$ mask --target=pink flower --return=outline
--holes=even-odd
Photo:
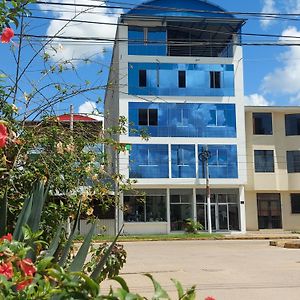
[[[11,262],[7,262],[9,263],[4,263],[0,264],[0,274],[5,276],[7,279],[11,279],[13,275],[13,267]]]
[[[30,284],[31,284],[33,280],[34,279],[31,278],[27,279],[19,283],[18,283],[16,287],[17,291],[23,290],[25,288]]]
[[[10,243],[12,240],[12,235],[13,234],[9,233],[8,234],[0,238],[0,242],[5,241],[3,240],[8,240]],[[1,142],[1,137],[0,140]],[[1,148],[1,144],[0,146]]]
[[[204,299],[206,300],[217,300],[213,297],[209,296]]]
[[[23,271],[26,276],[33,276],[37,270],[32,261],[30,258],[26,258],[18,262],[18,265],[22,271]]]
[[[2,33],[1,38],[1,42],[4,43],[9,43],[14,36],[14,32],[13,29],[9,28],[5,28]]]
[[[4,148],[6,143],[7,137],[8,137],[7,130],[6,126],[2,124],[0,124],[0,148]]]

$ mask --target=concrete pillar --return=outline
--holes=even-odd
[[[245,203],[245,190],[244,186],[240,186],[239,189],[239,204],[240,222],[240,227],[241,233],[246,233],[246,220]]]
[[[192,208],[192,213],[193,211],[192,216],[194,221],[197,221],[197,215],[196,200],[196,188],[193,188]]]

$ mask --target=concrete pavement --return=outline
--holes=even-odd
[[[203,299],[207,296],[213,296],[218,300],[233,300],[237,299],[250,300],[281,299],[298,300],[300,296],[300,250],[270,247],[268,241],[246,240],[234,240],[208,241],[170,241],[148,242],[135,242],[123,243],[128,254],[127,262],[121,274],[126,280],[131,290],[149,298],[152,294],[152,285],[148,278],[144,277],[142,273],[151,273],[170,294],[172,299],[176,299],[176,290],[169,278],[176,278],[186,287],[197,284],[197,299]],[[101,286],[107,288],[111,282],[106,282]]]

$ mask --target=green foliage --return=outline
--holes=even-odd
[[[191,233],[195,234],[199,231],[197,230],[203,230],[203,226],[198,222],[190,218],[189,218],[185,220],[185,230],[187,233]]]
[[[119,283],[121,287],[114,290],[112,288],[109,294],[110,299],[121,300],[128,300],[126,299],[135,300],[145,300],[149,299],[156,300],[163,299],[170,300],[172,299],[168,294],[165,289],[163,289],[161,285],[155,280],[151,274],[145,274],[152,282],[154,289],[154,294],[151,298],[147,298],[141,295],[137,294],[131,293],[124,279],[120,277],[112,278]],[[178,293],[178,300],[195,300],[196,298],[195,285],[185,291],[180,283],[176,280],[172,280],[174,283]]]
[[[29,10],[25,7],[30,3],[35,1],[29,0],[14,0],[10,1],[2,0],[0,2],[0,33],[2,32],[3,28],[8,27],[9,27],[12,22],[17,28],[19,25],[19,20],[18,20],[22,14],[30,14]]]

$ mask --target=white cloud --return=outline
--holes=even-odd
[[[263,7],[261,12],[264,13],[278,13],[278,8],[277,10],[275,0],[264,0]],[[272,19],[270,18],[262,18],[260,21],[262,27],[266,29],[268,27],[269,27],[272,21]]]
[[[293,96],[300,93],[300,46],[295,46],[293,47],[288,47],[288,50],[281,54],[279,58],[283,65],[282,67],[276,69],[270,73],[265,76],[263,80],[262,88],[265,93],[272,93],[287,94]],[[294,27],[289,27],[281,33],[284,35],[300,37],[300,32]],[[282,38],[278,41],[282,42],[285,41],[285,42],[300,43],[300,39],[292,39]]]
[[[55,18],[71,20],[76,16],[75,20],[95,22],[106,23],[116,23],[119,15],[120,11],[114,11],[114,15],[110,9],[106,8],[103,2],[97,2],[90,0],[60,0],[61,3],[68,3],[77,4],[77,6],[44,5],[40,5],[41,9],[51,10],[53,15]],[[51,20],[46,34],[52,36],[59,32],[58,36],[87,37],[91,37],[114,40],[115,36],[116,26],[112,25],[71,22],[56,20]],[[76,41],[56,39],[58,40],[52,42],[51,47],[47,47],[47,52],[54,56],[53,60],[66,60],[87,58],[93,55],[102,55],[106,47],[110,46],[106,42]],[[78,4],[91,5],[101,5],[105,8],[91,8],[78,6]]]
[[[96,102],[91,101],[87,101],[85,102],[81,105],[79,107],[78,112],[82,114],[94,114],[96,115],[97,113]]]
[[[256,93],[248,96],[244,96],[244,99],[245,105],[252,106],[268,106],[272,105],[272,102],[268,101],[263,95],[260,95]]]

